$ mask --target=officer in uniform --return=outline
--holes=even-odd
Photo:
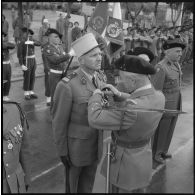
[[[147,187],[152,176],[152,153],[150,141],[159,123],[162,113],[158,112],[150,112],[146,110],[149,108],[155,108],[160,109],[164,108],[165,100],[163,93],[154,89],[147,75],[152,75],[157,71],[151,65],[140,57],[125,55],[120,58],[115,62],[116,66],[119,70],[121,80],[120,83],[126,82],[122,90],[121,85],[116,86],[120,91],[108,83],[105,87],[110,88],[114,95],[115,102],[117,99],[118,108],[122,109],[122,111],[116,110],[110,110],[103,106],[102,101],[102,92],[98,89],[94,91],[93,96],[89,99],[88,108],[88,118],[90,126],[94,128],[112,131],[111,135],[112,139],[112,148],[111,153],[113,153],[113,159],[111,156],[110,173],[110,183],[112,184],[113,192],[123,193],[124,192],[129,193],[135,191],[144,192],[144,188]],[[101,173],[105,176],[106,174],[106,158],[105,158],[102,165]],[[145,111],[137,110],[139,111],[134,110],[136,107],[146,109]],[[133,105],[128,101],[130,97],[135,103]],[[124,111],[128,108],[128,112]]]
[[[80,67],[67,77],[63,78],[58,84],[54,96],[54,101],[52,109],[52,125],[54,132],[54,138],[58,153],[62,161],[65,166],[70,166],[69,172],[70,190],[71,193],[92,193],[93,185],[94,183],[97,166],[102,154],[103,136],[102,132],[89,127],[87,115],[88,99],[93,93],[96,87],[101,88],[105,81],[103,77],[99,72],[101,65],[102,55],[98,44],[92,33],[88,33],[71,44],[76,54],[80,63]]]
[[[154,86],[157,90],[161,90],[165,96],[166,101],[165,105],[165,109],[170,109],[181,110],[181,102],[182,104],[181,95],[181,79],[182,73],[181,68],[178,62],[182,55],[182,51],[185,47],[185,44],[181,43],[180,41],[175,39],[171,40],[169,39],[164,43],[163,48],[165,51],[165,55],[164,59],[157,64],[156,67],[158,71],[152,78],[152,82]],[[164,163],[165,159],[171,158],[171,154],[168,153],[168,151],[171,141],[175,127],[177,121],[178,115],[172,115],[164,114],[160,122],[154,137],[153,144],[153,156],[155,161],[159,163]]]
[[[30,158],[29,145],[28,134],[27,127],[24,115],[20,107],[17,102],[4,101],[3,104],[3,164],[2,168],[3,182],[3,193],[25,193],[30,185],[30,173],[29,156]]]
[[[10,49],[14,49],[15,48],[15,44],[8,42],[6,38],[7,34],[3,32],[2,31],[3,45],[3,79],[8,81],[4,84],[3,89],[3,100],[7,101],[8,100],[9,100],[8,96],[9,94],[11,83],[11,68],[9,52]]]
[[[32,36],[34,33],[32,30],[25,27],[23,27],[22,30],[23,34],[22,35],[22,40],[19,42],[18,47],[17,56],[18,54],[19,63],[21,66],[24,73],[24,79],[23,83],[24,95],[26,100],[35,99],[37,99],[38,98],[36,94],[33,92],[35,79],[36,63],[35,54],[34,49],[35,51],[35,46],[40,46],[40,43],[32,38]]]
[[[53,102],[53,97],[55,89],[57,84],[62,78],[62,74],[64,70],[67,65],[66,63],[70,58],[70,57],[74,55],[74,52],[71,50],[67,55],[65,52],[63,47],[62,46],[61,41],[62,35],[56,30],[51,28],[50,27],[46,33],[49,39],[49,44],[48,44],[44,47],[43,52],[44,57],[47,62],[48,66],[50,70],[49,77],[49,81],[51,100],[51,107]]]
[[[48,37],[46,33],[48,31],[49,27],[49,23],[48,19],[45,18],[43,21],[43,25],[40,27],[39,32],[39,40],[41,44],[41,48],[43,64],[44,68],[45,78],[45,97],[46,95],[47,106],[50,106],[51,102],[50,92],[49,81],[49,68],[47,62],[43,53],[44,47],[48,47],[46,46],[50,43],[48,43]]]

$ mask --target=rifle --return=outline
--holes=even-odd
[[[68,64],[65,70],[65,72],[63,69],[62,78],[66,77],[67,73],[67,72],[72,61],[74,56],[73,55],[70,59]]]

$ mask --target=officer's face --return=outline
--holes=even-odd
[[[166,55],[170,60],[175,61],[179,61],[182,55],[182,48],[178,47],[174,47],[176,48],[173,48],[166,50]]]
[[[82,57],[82,62],[84,67],[91,70],[95,71],[100,70],[101,66],[102,58],[102,53],[99,47],[98,47],[96,48],[95,48],[91,51],[85,55],[83,56]]]
[[[60,43],[60,39],[58,35],[54,33],[51,33],[49,37],[50,43],[54,44],[55,45],[61,44]]]

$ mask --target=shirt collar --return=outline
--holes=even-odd
[[[97,77],[96,76],[96,72],[93,74],[95,75],[91,75],[85,71],[84,71],[82,67],[81,69],[85,75],[90,79],[88,80],[92,81],[93,76]]]

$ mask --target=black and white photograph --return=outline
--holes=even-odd
[[[99,1],[6,1],[2,0],[1,5],[1,64],[1,93],[2,105],[1,157],[2,161],[1,172],[1,190],[2,194],[21,193],[152,193],[171,193],[194,194],[194,145],[193,122],[193,17],[194,1],[150,1],[127,1],[121,2]]]

